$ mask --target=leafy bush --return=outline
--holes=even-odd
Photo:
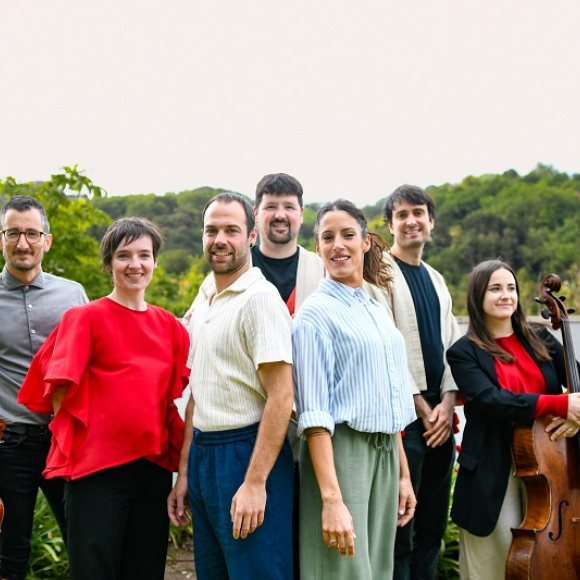
[[[43,494],[39,492],[37,499],[31,545],[30,563],[28,580],[58,580],[68,578],[69,567],[66,551],[59,527]]]
[[[459,530],[456,524],[449,519],[446,531],[443,537],[437,572],[437,576],[438,580],[459,578],[459,564],[458,560],[459,554]]]
[[[192,527],[191,522],[189,525],[176,527],[171,522],[170,526],[169,535],[170,548],[177,549],[183,548],[185,546],[191,544],[192,540]]]
[[[69,565],[65,547],[59,527],[43,494],[39,492],[36,505],[33,532],[31,542],[31,550],[29,570],[27,580],[64,580],[69,578]],[[171,524],[169,534],[169,559],[171,560],[177,550],[191,545],[192,537],[192,527],[190,526],[176,527]]]
[[[448,522],[446,530],[442,540],[438,566],[437,571],[437,578],[438,580],[459,578],[459,530],[456,524],[448,516]],[[457,467],[453,471],[450,502],[451,505],[457,472]]]

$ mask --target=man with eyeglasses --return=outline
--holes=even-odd
[[[5,264],[0,276],[0,494],[5,506],[5,516],[0,535],[0,579],[20,580],[25,578],[28,565],[34,510],[38,489],[41,488],[56,517],[60,527],[64,532],[63,481],[58,479],[45,480],[42,476],[50,443],[49,422],[52,416],[30,412],[16,401],[17,395],[34,355],[68,308],[88,302],[87,295],[80,284],[43,272],[41,266],[44,253],[50,250],[52,242],[47,216],[43,206],[34,198],[19,196],[9,200],[0,211],[0,242]]]

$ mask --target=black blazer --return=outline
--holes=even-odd
[[[448,349],[447,357],[455,382],[465,398],[464,408],[466,421],[458,462],[460,466],[455,488],[451,514],[452,519],[462,528],[477,536],[487,536],[493,531],[497,523],[507,486],[512,461],[511,448],[513,424],[533,425],[537,394],[516,394],[500,388],[495,368],[495,359],[464,336]],[[528,343],[520,336],[523,345],[538,365],[545,379],[548,394],[560,394],[566,379],[562,345],[543,327],[538,333],[548,346],[552,360],[541,363],[535,358]]]

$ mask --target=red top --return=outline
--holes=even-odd
[[[495,367],[499,382],[502,387],[515,393],[521,393],[540,394],[535,409],[535,418],[550,414],[565,418],[567,417],[568,405],[567,397],[560,395],[545,395],[546,387],[545,379],[538,366],[516,335],[513,334],[507,337],[495,339],[499,346],[514,356],[516,360],[512,363],[506,363],[496,358]]]
[[[289,311],[290,315],[293,316],[295,312],[296,300],[296,286],[295,286],[290,295],[286,303],[287,306]]]
[[[61,408],[50,425],[53,436],[44,474],[46,478],[59,477],[74,479],[141,458],[147,459],[170,471],[177,470],[183,435],[183,424],[174,402],[183,392],[189,372],[186,366],[189,342],[185,328],[171,313],[149,304],[146,311],[131,310],[107,298],[103,298],[89,304],[69,309],[35,356],[17,399],[35,412],[52,413],[52,393],[58,385],[69,384]]]

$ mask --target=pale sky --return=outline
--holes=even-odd
[[[257,180],[265,173],[284,171],[297,177],[304,186],[306,203],[346,197],[362,205],[376,202],[405,181],[423,186],[459,181],[465,176],[514,170],[527,174],[539,161],[571,173],[580,172],[580,2],[576,0],[367,0],[132,0],[0,0],[0,179],[10,175],[21,181],[44,179],[64,165],[78,163],[88,176],[112,195],[175,192],[207,185],[253,194]]]

